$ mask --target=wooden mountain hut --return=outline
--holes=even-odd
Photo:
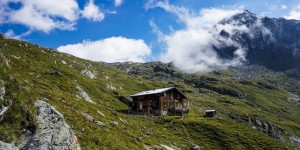
[[[151,115],[182,115],[189,112],[189,102],[186,96],[176,88],[174,87],[167,87],[169,88],[155,89],[156,90],[143,91],[129,96],[131,97],[133,101],[129,104],[129,110],[134,113],[139,113]]]

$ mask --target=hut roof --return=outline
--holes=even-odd
[[[152,90],[144,91],[131,95],[129,96],[132,97],[147,95],[157,94],[161,93],[174,89],[179,93],[185,98],[187,98],[183,95],[184,94],[180,92],[177,88],[173,87],[167,87],[169,88],[164,88]]]
[[[204,112],[215,112],[217,110],[207,110]]]

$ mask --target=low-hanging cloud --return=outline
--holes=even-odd
[[[172,62],[175,66],[184,71],[191,73],[202,71],[210,71],[216,68],[223,68],[229,66],[234,66],[242,64],[245,60],[245,56],[247,51],[247,47],[244,47],[230,37],[237,33],[248,33],[250,37],[252,28],[263,28],[262,32],[265,34],[269,34],[268,30],[262,26],[259,18],[252,27],[248,27],[244,24],[236,21],[231,21],[230,18],[245,11],[241,9],[231,10],[226,10],[215,8],[211,8],[203,9],[196,13],[184,7],[175,6],[170,4],[167,0],[161,1],[149,0],[146,5],[146,9],[161,8],[168,12],[172,13],[178,17],[178,21],[185,26],[181,29],[173,31],[171,33],[162,35],[162,33],[157,31],[156,25],[151,20],[150,24],[153,29],[158,35],[159,41],[165,46],[165,50],[161,55],[160,60],[163,62]],[[229,59],[220,58],[220,57],[215,49],[224,47],[225,46],[233,46],[237,49],[233,52],[234,57]],[[220,36],[220,32],[226,33],[229,37]]]
[[[147,58],[151,53],[151,51],[147,44],[142,40],[140,39],[130,39],[122,37],[110,37],[112,38],[107,38],[102,40],[94,41],[84,41],[81,43],[67,45],[58,47],[57,50],[61,52],[67,53],[82,58],[94,61],[102,61],[111,63],[112,62],[124,62],[128,61],[139,62],[145,62]]]
[[[289,19],[293,19],[300,20],[300,5],[297,5],[296,7],[291,10],[287,16],[284,16],[284,18]]]

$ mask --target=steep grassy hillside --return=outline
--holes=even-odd
[[[212,74],[190,75],[179,76],[173,79],[163,80],[159,77],[152,81],[152,77],[144,78],[143,74],[129,74],[114,67],[100,63],[81,59],[22,41],[0,38],[0,88],[4,88],[3,100],[0,93],[0,101],[1,107],[8,107],[8,111],[4,114],[3,119],[0,123],[0,141],[17,145],[23,142],[23,136],[28,132],[35,134],[37,127],[36,121],[37,111],[33,104],[38,100],[47,101],[59,111],[78,137],[81,149],[142,149],[146,146],[157,147],[167,146],[188,149],[192,143],[198,144],[204,149],[286,149],[294,147],[290,139],[293,133],[295,138],[300,136],[299,108],[294,101],[288,101],[289,94],[285,90],[264,80],[251,81],[243,83],[238,80],[231,80],[235,71],[228,71],[228,75]],[[120,95],[129,95],[140,91],[169,86],[175,86],[182,90],[192,102],[191,113],[183,118],[179,117],[166,116],[159,118],[146,117],[126,114],[127,106],[116,98]],[[211,119],[203,118],[204,109],[217,109],[220,117]],[[90,121],[91,117],[103,124]],[[267,132],[274,131],[274,136]]]
[[[200,114],[207,109],[217,109],[219,118],[223,118],[240,124],[244,124],[251,128],[259,130],[280,141],[295,143],[289,139],[295,136],[299,137],[300,121],[300,90],[299,71],[292,70],[287,72],[275,72],[260,66],[244,66],[233,68],[228,68],[225,70],[219,70],[209,73],[188,74],[184,73],[177,69],[171,64],[163,64],[159,62],[144,63],[146,64],[136,63],[121,63],[109,64],[129,73],[133,76],[141,76],[146,79],[158,81],[166,82],[183,90],[193,102],[193,110],[192,114]]]

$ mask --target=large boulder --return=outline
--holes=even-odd
[[[14,144],[7,143],[0,141],[0,150],[17,150],[19,149],[15,146],[14,145]]]
[[[192,144],[192,147],[191,145],[190,150],[200,150],[200,146],[196,144]]]
[[[59,112],[52,106],[48,103],[40,100],[35,103],[35,107],[38,109],[37,124],[38,126],[36,134],[32,136],[28,143],[22,148],[20,149],[29,150],[51,150],[71,150],[75,149],[80,150],[80,147],[77,139],[70,127],[65,121],[63,115]]]

